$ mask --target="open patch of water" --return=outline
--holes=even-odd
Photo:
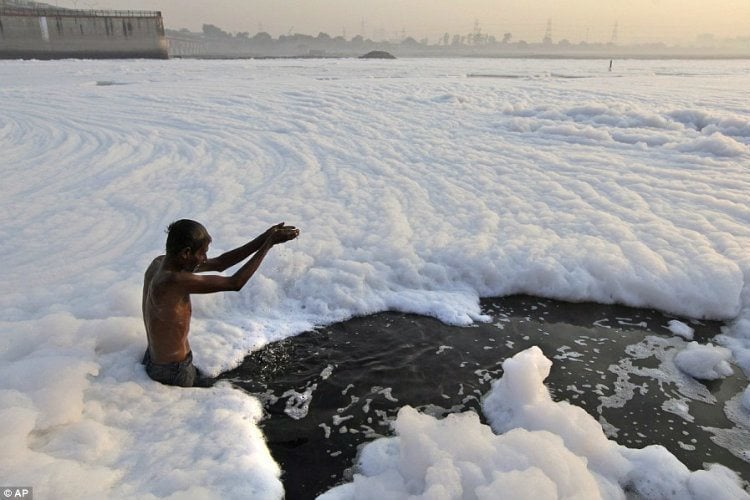
[[[677,370],[672,358],[688,343],[668,330],[669,317],[656,311],[587,303],[574,304],[523,296],[482,300],[483,311],[494,319],[489,323],[462,327],[449,326],[429,317],[389,312],[354,319],[277,342],[249,355],[240,367],[219,377],[262,399],[267,415],[262,424],[271,452],[283,469],[287,498],[312,498],[351,476],[358,448],[367,441],[391,434],[390,424],[399,408],[407,404],[434,416],[463,411],[480,411],[481,397],[489,391],[491,381],[502,376],[501,361],[535,344],[554,362],[547,384],[555,400],[567,400],[597,417],[610,437],[633,449],[661,443],[693,471],[713,462],[722,463],[749,480],[750,425],[727,416],[736,414],[737,396],[749,383],[737,367],[729,378],[710,382],[697,381]],[[720,322],[691,321],[696,340],[704,344],[720,332]]]

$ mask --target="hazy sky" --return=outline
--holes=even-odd
[[[750,0],[540,0],[533,2],[518,0],[216,0],[46,0],[57,5],[84,8],[142,9],[162,11],[167,28],[187,28],[199,32],[203,23],[212,24],[232,33],[246,31],[253,34],[263,29],[274,36],[294,32],[316,35],[322,31],[334,36],[344,35],[348,38],[358,34],[374,39],[399,38],[404,33],[418,39],[427,38],[432,43],[443,33],[466,34],[475,30],[475,20],[482,32],[501,38],[504,32],[512,32],[514,40],[540,41],[544,36],[548,21],[551,21],[552,35],[554,42],[566,37],[571,41],[607,42],[611,40],[616,22],[618,42],[668,41],[692,41],[698,34],[712,33],[718,37],[750,36]]]

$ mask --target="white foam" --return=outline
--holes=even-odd
[[[693,340],[694,329],[685,323],[678,320],[673,320],[668,321],[668,329],[674,334],[684,338],[688,340]]]
[[[239,497],[246,494],[258,498],[279,498],[283,493],[279,469],[269,454],[257,424],[263,414],[259,402],[224,384],[208,389],[177,390],[149,380],[138,360],[143,351],[141,324],[136,319],[110,318],[102,320],[80,320],[66,314],[55,314],[36,320],[1,324],[4,348],[0,353],[0,419],[3,423],[0,459],[2,477],[34,486],[36,494],[42,496],[106,498],[152,498],[173,495],[188,497]]]
[[[731,359],[731,350],[711,344],[702,345],[696,342],[690,342],[686,347],[675,356],[674,360],[676,365],[683,371],[693,377],[698,379],[713,380],[726,377],[732,374],[733,371],[729,363]]]
[[[330,489],[321,499],[430,498],[488,499],[493,498],[625,498],[630,491],[644,498],[676,498],[723,499],[750,498],[736,473],[720,465],[711,464],[706,469],[692,472],[662,446],[649,446],[642,449],[629,449],[607,439],[600,424],[582,409],[566,402],[554,402],[543,383],[552,364],[536,346],[514,356],[503,363],[504,373],[484,399],[483,410],[492,427],[481,424],[477,415],[472,412],[449,415],[442,421],[407,407],[401,408],[394,425],[396,437],[382,438],[364,446],[358,459],[357,472],[350,483]]]
[[[226,387],[200,392],[161,388],[146,379],[137,361],[146,344],[140,317],[140,289],[143,271],[164,246],[163,228],[179,217],[202,220],[213,235],[212,254],[238,246],[280,220],[302,227],[302,237],[274,250],[241,293],[195,297],[191,341],[197,366],[212,375],[237,365],[249,350],[318,325],[387,309],[428,314],[455,325],[487,320],[479,306],[479,296],[527,293],[554,298],[655,307],[675,314],[734,320],[721,342],[733,351],[736,363],[750,373],[750,229],[747,208],[750,112],[746,105],[746,68],[738,61],[622,61],[618,79],[601,72],[600,61],[399,60],[387,62],[348,60],[286,61],[67,61],[0,61],[0,135],[3,181],[0,185],[0,246],[5,268],[0,296],[3,413],[9,418],[0,435],[18,454],[0,454],[0,471],[58,493],[88,487],[94,496],[147,496],[153,489],[164,495],[207,488],[230,494],[237,485],[272,496],[279,493],[278,473],[255,428],[257,403]],[[227,426],[214,429],[193,419],[175,426],[189,456],[175,468],[171,443],[149,448],[143,442],[149,421],[183,422],[191,412],[220,418],[216,400],[228,403]],[[199,452],[204,434],[220,443],[205,466]],[[515,79],[465,78],[470,74],[515,74]],[[248,450],[225,436],[254,435]],[[164,464],[164,480],[150,475],[151,461]],[[129,391],[143,393],[131,411]],[[127,82],[123,85],[96,85],[91,82]]]

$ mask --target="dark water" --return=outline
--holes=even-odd
[[[391,435],[390,424],[400,407],[408,404],[436,417],[452,412],[475,411],[481,415],[481,396],[489,391],[491,381],[502,376],[501,361],[533,345],[539,346],[554,365],[546,383],[556,401],[565,400],[582,407],[599,419],[610,437],[627,446],[637,448],[652,444],[664,445],[692,470],[703,468],[704,464],[718,462],[750,479],[750,466],[738,455],[749,448],[750,432],[727,419],[723,404],[747,386],[747,381],[736,366],[735,375],[719,381],[700,383],[680,373],[669,360],[686,343],[666,328],[669,318],[656,311],[595,304],[573,304],[522,296],[482,300],[483,311],[493,317],[493,322],[465,327],[446,326],[433,318],[390,312],[354,319],[269,345],[247,357],[241,366],[220,376],[263,400],[267,414],[262,424],[271,452],[284,471],[283,479],[288,499],[308,499],[350,478],[358,447],[379,436]],[[720,322],[690,322],[701,344],[720,332]],[[733,435],[721,430],[734,429]]]

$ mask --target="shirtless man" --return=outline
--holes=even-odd
[[[294,239],[299,235],[299,229],[279,223],[246,244],[214,258],[206,258],[211,238],[204,226],[192,220],[182,219],[169,225],[166,246],[166,254],[155,258],[145,273],[142,303],[142,309],[148,341],[148,346],[143,359],[146,371],[151,378],[164,384],[189,387],[196,383],[197,373],[192,363],[192,354],[188,340],[192,309],[190,295],[196,293],[202,294],[226,291],[239,291],[255,272],[272,246]],[[250,256],[254,255],[231,276],[196,274],[206,272],[222,272]]]

